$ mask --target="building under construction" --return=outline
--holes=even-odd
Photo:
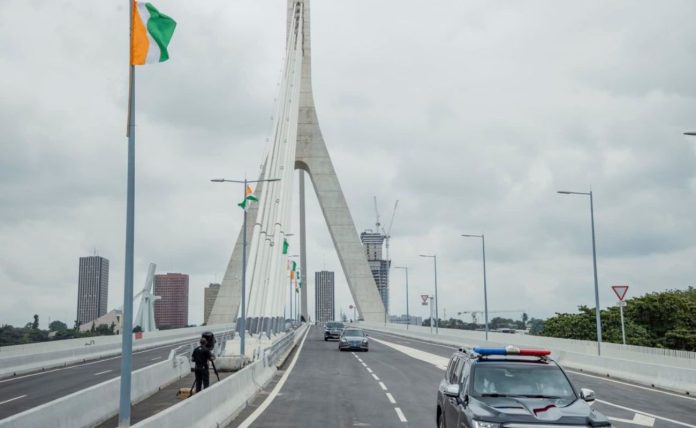
[[[379,232],[374,232],[369,229],[361,233],[360,238],[366,253],[369,266],[379,293],[383,302],[386,312],[389,313],[389,271],[391,261],[383,258],[383,245],[386,236]]]

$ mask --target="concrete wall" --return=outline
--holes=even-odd
[[[603,344],[603,356],[596,355],[596,343],[592,342],[524,335],[497,333],[489,333],[489,342],[485,341],[484,332],[450,329],[440,329],[438,335],[430,334],[430,327],[412,326],[407,330],[405,325],[372,323],[360,323],[362,327],[384,332],[393,333],[434,342],[456,346],[471,347],[478,345],[489,346],[501,346],[510,345],[549,348],[552,352],[552,357],[565,367],[599,375],[631,381],[642,385],[658,387],[682,393],[696,394],[696,366],[692,368],[694,361],[687,358],[664,357],[630,349],[622,349],[622,345],[610,344]]]
[[[247,402],[265,385],[272,379],[277,370],[275,363],[266,365],[266,358],[260,358],[248,366],[197,394],[155,415],[136,424],[134,428],[146,428],[177,427],[188,428],[196,426],[205,427],[216,427],[225,426],[247,406]],[[295,346],[303,337],[308,326],[304,325],[293,332]],[[280,342],[284,336],[280,336],[274,343]]]
[[[66,396],[7,418],[0,421],[0,428],[41,428],[45,427],[64,428],[90,427],[100,423],[117,414],[119,409],[120,377],[113,379]],[[190,365],[187,357],[179,356],[174,359],[161,362],[133,372],[132,381],[132,404],[143,400],[158,391],[161,387],[190,374]]]
[[[116,336],[102,336],[89,338],[73,339],[55,341],[5,347],[0,348],[0,379],[37,371],[38,371],[121,354],[121,335]],[[234,325],[219,325],[217,326],[206,326],[182,329],[166,330],[147,333],[143,333],[140,339],[134,338],[133,347],[135,351],[164,345],[198,337],[202,332],[211,330],[217,333],[232,330]]]

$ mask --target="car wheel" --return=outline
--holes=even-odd
[[[438,426],[438,428],[446,428],[445,417],[443,412],[440,416]]]
[[[329,340],[325,337],[324,340],[327,341]]]

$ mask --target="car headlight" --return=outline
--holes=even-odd
[[[346,338],[344,337],[339,340],[342,342],[347,342]]]
[[[368,339],[367,338],[363,338],[363,343],[367,343],[368,341]]]
[[[500,424],[499,423],[495,423],[483,421],[473,420],[474,424],[474,428],[500,428]]]

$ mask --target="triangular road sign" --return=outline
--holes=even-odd
[[[614,285],[616,286],[612,286],[612,288],[614,292],[620,301],[623,301],[629,287],[628,285]]]
[[[425,294],[427,295],[421,295],[422,301],[422,305],[427,305],[428,303],[429,295]]]

